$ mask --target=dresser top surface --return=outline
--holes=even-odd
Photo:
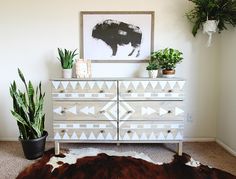
[[[62,78],[53,78],[49,80],[52,81],[98,81],[102,80],[113,81],[185,81],[185,79],[176,77],[170,78],[166,78],[162,77],[158,78],[152,78],[144,77],[140,78],[126,77],[100,77],[98,78],[72,78],[68,79]]]

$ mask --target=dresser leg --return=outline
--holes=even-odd
[[[60,151],[60,147],[59,142],[56,142],[55,140],[55,155],[59,155]]]
[[[182,156],[182,144],[183,146],[182,142],[179,142],[178,145],[178,155],[181,156]]]

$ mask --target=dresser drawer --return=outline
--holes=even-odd
[[[181,81],[175,80],[177,81],[169,80],[160,80],[156,81],[120,81],[119,84],[119,94],[120,100],[183,100],[184,95],[183,94],[183,89],[185,81]]]
[[[71,101],[53,101],[53,119],[56,120],[75,120],[73,121],[82,120],[88,120],[92,121],[97,120],[109,121],[113,120],[117,120],[117,102],[113,101],[95,101],[97,102],[91,101],[77,101],[79,102]]]
[[[116,100],[117,98],[117,82],[115,81],[89,81],[84,80],[78,81],[70,80],[72,81],[54,81],[56,80],[52,81],[52,98],[55,100],[71,99],[74,100],[112,100],[112,99]]]
[[[150,123],[144,122],[124,121],[123,121],[119,123],[119,140],[124,141],[174,141],[178,141],[183,139],[183,123],[173,122],[169,123],[153,122],[148,122]]]
[[[123,101],[119,103],[119,120],[147,120],[155,120],[153,121],[160,120],[183,120],[184,118],[183,102],[181,101]]]
[[[117,140],[117,121],[109,121],[111,122],[105,121],[92,121],[94,122],[88,121],[83,121],[75,122],[73,121],[61,122],[58,121],[53,123],[54,135],[54,140],[65,140],[72,141],[76,140],[95,141],[102,141]]]

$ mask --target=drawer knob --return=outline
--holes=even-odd
[[[106,112],[105,110],[101,110],[100,113],[102,114]]]
[[[132,113],[132,111],[127,111],[128,114]]]
[[[131,93],[132,93],[132,90],[129,90],[126,92]]]
[[[100,133],[104,133],[106,131],[102,130],[101,129]]]
[[[127,133],[129,133],[129,134],[133,131],[128,130]]]
[[[65,133],[67,131],[64,129],[60,131],[62,132],[60,133]]]
[[[173,112],[170,110],[168,110],[169,115],[171,113]]]
[[[104,93],[104,90],[100,90],[99,93]]]
[[[167,133],[171,133],[171,130],[167,130]]]
[[[58,91],[61,93],[62,93],[65,91],[63,90]]]
[[[168,93],[172,93],[174,91],[170,89],[169,91],[168,89]]]

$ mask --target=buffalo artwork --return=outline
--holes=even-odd
[[[107,19],[102,22],[95,25],[92,32],[92,37],[103,41],[112,49],[112,56],[116,56],[118,48],[118,44],[120,46],[128,45],[130,43],[132,48],[131,52],[126,56],[130,56],[135,55],[133,56],[138,57],[140,54],[140,47],[142,39],[142,33],[139,27],[131,24],[127,24],[127,23],[114,20],[110,19]]]

